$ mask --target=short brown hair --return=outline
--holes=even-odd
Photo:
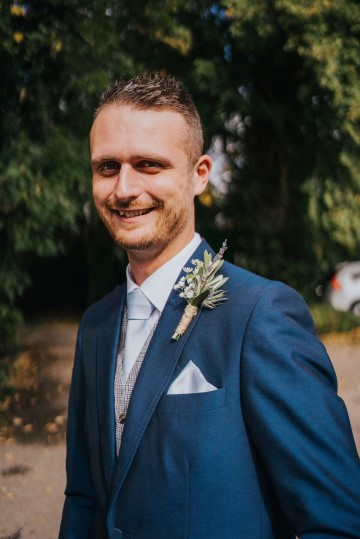
[[[203,135],[199,113],[190,94],[185,89],[183,85],[180,81],[169,75],[163,75],[156,72],[139,74],[128,80],[123,79],[115,82],[115,84],[107,88],[101,96],[95,112],[94,119],[103,108],[112,104],[129,106],[135,109],[144,110],[149,108],[160,109],[168,109],[180,113],[183,117],[187,126],[185,137],[185,147],[192,167],[203,153]]]

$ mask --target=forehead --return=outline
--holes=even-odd
[[[152,146],[156,145],[177,147],[180,150],[185,152],[185,139],[187,126],[183,116],[179,113],[170,109],[164,109],[152,108],[143,110],[130,107],[126,105],[117,105],[116,104],[106,106],[100,111],[94,121],[90,134],[90,146],[92,152],[107,145],[136,146]]]

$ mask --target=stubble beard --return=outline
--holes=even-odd
[[[146,232],[144,226],[140,226],[137,235],[136,230],[139,225],[135,224],[131,224],[122,226],[119,223],[115,224],[112,219],[112,211],[108,205],[104,208],[97,208],[99,215],[115,243],[127,252],[139,255],[153,255],[162,252],[164,248],[176,238],[187,225],[190,213],[186,211],[186,205],[185,201],[180,207],[175,207],[165,208],[163,203],[159,202],[155,202],[153,206],[155,212],[159,213],[156,223],[151,225],[152,231]],[[132,209],[128,207],[123,209]]]

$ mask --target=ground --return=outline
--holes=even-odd
[[[77,327],[75,323],[54,322],[42,324],[25,329],[22,338],[25,345],[24,351],[17,358],[11,384],[12,389],[0,404],[3,420],[0,427],[0,539],[52,539],[57,537],[63,502],[63,493],[65,485],[65,439],[66,409]],[[358,449],[360,451],[360,350],[359,331],[342,337],[330,336],[324,340],[338,376],[339,393],[346,402]]]
[[[9,426],[0,430],[0,539],[50,539],[57,538],[64,496],[65,478],[65,432],[67,403],[77,325],[73,323],[50,323],[38,325],[27,330],[23,336],[26,350],[16,359],[14,376],[10,383],[14,389],[2,403],[2,410]]]

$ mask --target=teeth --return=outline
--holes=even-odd
[[[145,210],[135,211],[119,211],[119,215],[127,218],[139,216],[149,212],[151,210],[146,209]]]

